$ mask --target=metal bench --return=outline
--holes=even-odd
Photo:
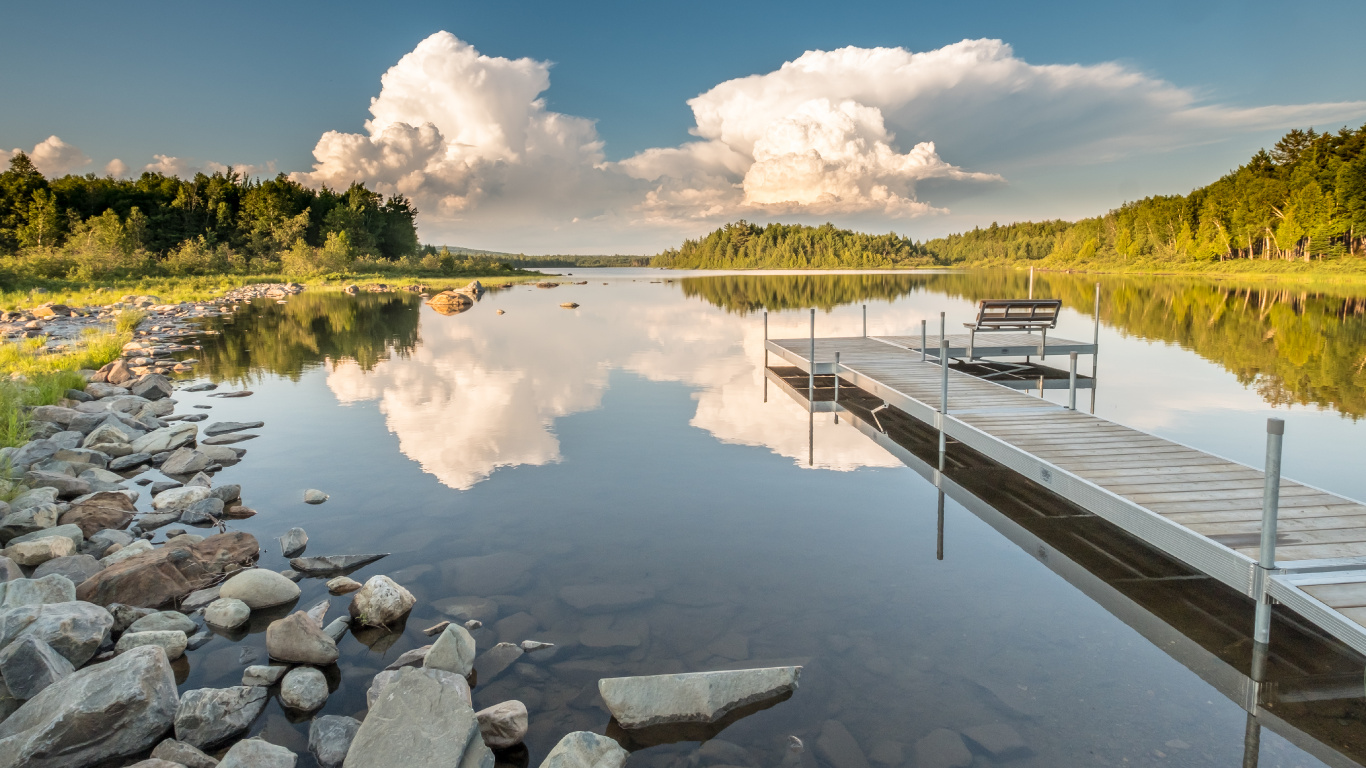
[[[1046,331],[1056,327],[1062,301],[1053,299],[1001,299],[980,301],[978,315],[974,322],[963,324],[970,332],[967,356],[969,360],[974,359],[975,334],[979,332],[1040,331],[1039,354],[1041,359],[1046,358]]]

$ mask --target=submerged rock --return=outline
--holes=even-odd
[[[309,749],[321,768],[341,768],[355,736],[361,724],[358,720],[350,717],[327,715],[313,719],[309,731]]]
[[[322,672],[312,667],[302,666],[290,670],[282,680],[279,694],[281,702],[287,706],[303,712],[311,712],[320,708],[326,703],[329,693],[326,679]]]
[[[938,728],[917,741],[914,749],[916,768],[966,768],[973,763],[973,756],[958,733],[944,728]]]
[[[300,593],[300,588],[292,581],[276,572],[260,568],[256,568],[240,572],[224,582],[220,589],[220,598],[229,598],[240,600],[253,610],[284,604],[296,599]]]
[[[587,584],[563,587],[559,592],[560,599],[581,612],[590,613],[613,612],[637,606],[654,599],[656,593],[649,586],[626,584]]]
[[[539,768],[623,768],[629,753],[611,738],[587,731],[571,732],[563,737],[547,755]]]
[[[162,649],[144,646],[110,661],[80,670],[51,685],[0,723],[0,768],[70,768],[92,765],[139,753],[151,747],[171,727],[178,701],[173,671]]]
[[[201,749],[209,749],[246,731],[265,707],[269,696],[267,688],[252,686],[236,686],[222,689],[205,688],[186,691],[174,713],[175,739]]]
[[[389,553],[342,555],[305,557],[296,557],[290,560],[290,564],[293,569],[306,574],[313,575],[324,574],[352,569],[371,563],[388,556]]]
[[[816,751],[835,768],[871,768],[860,746],[844,725],[836,720],[827,720],[822,726],[821,732],[816,742]],[[922,765],[917,761],[916,766]]]
[[[603,679],[599,681],[599,691],[608,709],[622,727],[629,729],[669,723],[711,723],[740,707],[789,694],[797,688],[801,667],[767,668]]]
[[[481,737],[475,713],[456,688],[442,683],[413,668],[404,668],[381,692],[357,731],[345,760],[345,768],[388,768],[392,766],[445,766],[465,768],[492,768],[495,759]]]

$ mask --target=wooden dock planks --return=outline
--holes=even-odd
[[[948,389],[949,423],[965,425],[1021,453],[1040,460],[1167,521],[1211,548],[1225,548],[1254,561],[1258,554],[1264,478],[1262,471],[1122,425],[1064,408],[1037,397],[951,370]],[[1366,505],[1285,479],[1281,483],[1277,562],[1366,558]],[[815,353],[818,372],[840,352],[841,378],[870,382],[934,410],[939,410],[943,371],[933,359],[921,362],[919,336],[817,339]],[[1360,583],[1303,588],[1362,627],[1366,627],[1366,573]],[[768,349],[809,371],[810,339],[770,340]],[[984,353],[1038,344],[1039,337],[1022,334],[980,335],[976,348]],[[1061,354],[1090,346],[1049,337],[1047,352]],[[967,334],[949,334],[951,350],[966,348]],[[931,354],[937,352],[938,333],[928,337]],[[929,421],[923,407],[917,417]]]

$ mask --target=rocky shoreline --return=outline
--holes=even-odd
[[[197,319],[230,313],[250,299],[284,300],[302,285],[249,286],[207,303],[164,305],[142,296],[95,310],[49,307],[61,323],[102,322],[125,308],[148,312],[120,359],[88,375],[88,384],[59,403],[32,409],[33,440],[20,447],[0,449],[9,499],[0,510],[0,768],[109,766],[263,768],[295,766],[298,754],[248,733],[274,696],[293,718],[309,720],[308,750],[321,767],[446,766],[465,768],[526,763],[527,706],[514,698],[474,711],[471,691],[514,665],[553,655],[554,645],[535,637],[478,648],[479,618],[442,610],[455,619],[423,630],[434,641],[404,654],[368,681],[344,681],[367,686],[364,717],[316,716],[340,678],[338,645],[349,633],[400,629],[418,600],[401,583],[381,573],[357,582],[349,574],[383,560],[384,553],[305,554],[309,537],[301,527],[281,532],[279,543],[291,567],[281,572],[258,567],[261,545],[250,533],[231,530],[233,521],[253,516],[238,485],[214,482],[217,471],[243,460],[247,451],[232,445],[266,426],[261,422],[214,422],[200,429],[205,413],[177,413],[176,392],[214,391],[216,384],[167,378],[194,366],[174,355],[196,349]],[[649,743],[659,729],[725,723],[790,697],[797,688],[800,666],[599,679],[598,691],[614,722],[606,735],[579,730],[564,735],[539,765],[557,768],[621,768],[632,744]],[[175,665],[217,636],[234,637],[255,617],[271,618],[264,632],[268,664],[243,663],[241,685],[179,691]],[[560,596],[570,606],[636,600],[629,586],[568,587]],[[342,614],[330,619],[332,598],[293,612],[303,578],[325,579],[330,596],[345,596]],[[782,764],[814,765],[796,739]],[[303,500],[323,504],[328,495],[310,489]]]

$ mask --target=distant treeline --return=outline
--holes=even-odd
[[[131,181],[87,174],[46,179],[22,151],[11,158],[9,170],[0,174],[0,263],[12,276],[96,278],[156,274],[213,274],[229,272],[332,271],[345,268],[357,259],[390,262],[417,255],[416,209],[402,196],[383,197],[358,183],[343,191],[308,188],[281,175],[269,180],[252,180],[230,170],[186,179],[148,172]]]
[[[891,234],[876,237],[825,226],[731,224],[655,257],[656,266],[719,268],[846,268],[991,265],[1025,261],[1058,268],[1089,266],[1149,268],[1239,260],[1350,261],[1366,257],[1366,128],[1328,133],[1292,129],[1269,150],[1258,151],[1247,163],[1217,181],[1185,195],[1157,196],[1126,204],[1102,216],[1072,222],[1058,221],[996,225],[919,243]]]
[[[836,228],[831,224],[814,227],[799,225],[770,224],[763,227],[742,221],[725,225],[700,239],[685,241],[681,247],[663,252],[651,261],[657,267],[701,269],[745,268],[770,269],[886,268],[931,266],[935,261],[928,251],[911,240],[895,234],[871,235]]]

